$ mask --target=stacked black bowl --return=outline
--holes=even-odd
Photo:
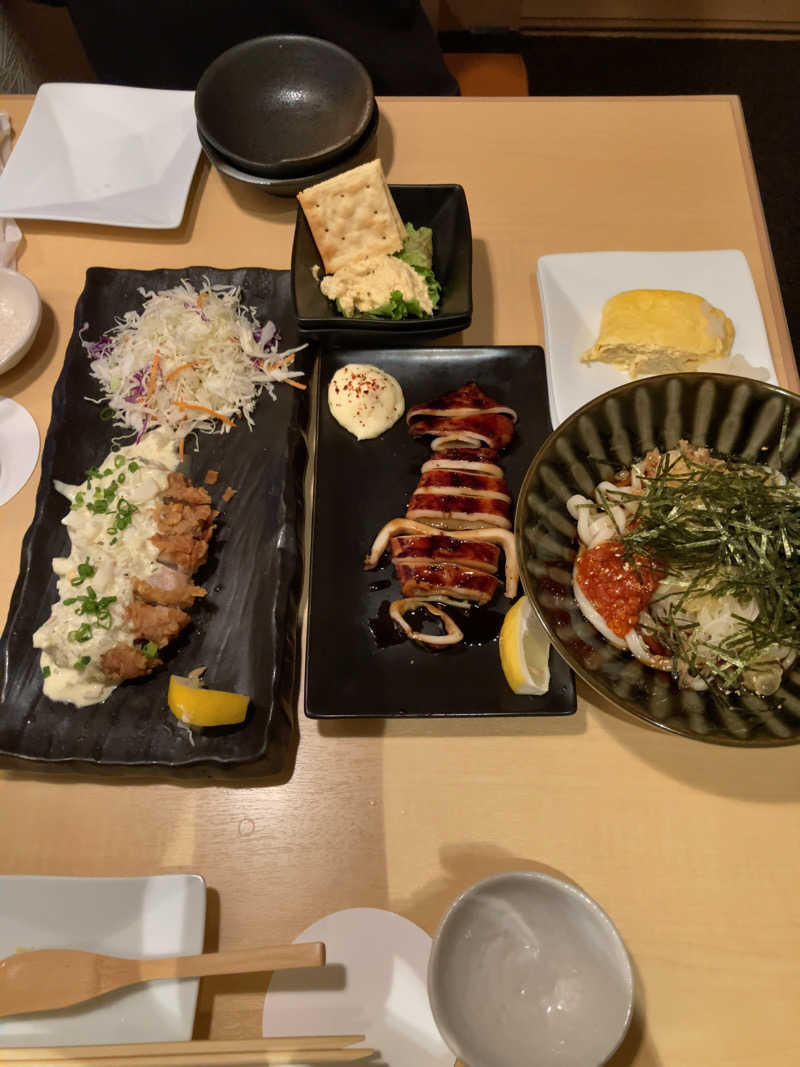
[[[297,35],[274,35],[244,41],[220,55],[201,76],[194,99],[199,137],[210,162],[221,172],[240,181],[259,185],[274,195],[293,196],[302,189],[369,160],[375,157],[379,115],[369,74],[357,59],[340,47],[322,39]]]

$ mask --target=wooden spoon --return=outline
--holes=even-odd
[[[116,989],[150,980],[198,977],[210,975],[244,973],[321,966],[325,964],[325,945],[317,941],[293,945],[273,946],[191,956],[142,960],[112,957],[74,950],[40,950],[16,954],[0,960],[0,1017],[24,1013],[58,1009],[94,998]]]

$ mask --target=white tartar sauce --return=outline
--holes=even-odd
[[[52,607],[50,617],[33,635],[33,646],[40,649],[44,692],[49,698],[81,707],[105,700],[115,687],[101,669],[101,657],[118,643],[132,643],[134,636],[127,619],[126,609],[133,598],[132,578],[146,579],[158,570],[157,549],[149,539],[157,532],[153,507],[167,487],[168,473],[177,467],[178,457],[175,441],[167,434],[154,429],[139,443],[114,451],[77,487],[56,481],[54,486],[71,504],[62,522],[71,537],[70,555],[53,559],[59,599]]]

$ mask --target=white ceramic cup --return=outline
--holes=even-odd
[[[453,1053],[469,1067],[518,1067],[528,1063],[543,1067],[599,1067],[617,1050],[629,1026],[633,1004],[634,982],[631,962],[618,932],[605,912],[577,886],[536,871],[511,871],[485,878],[462,893],[447,910],[435,935],[428,970],[428,989],[432,1011],[440,1032]]]
[[[37,289],[33,282],[25,275],[7,268],[0,268],[0,374],[4,373],[18,364],[28,351],[32,344],[41,320],[41,300]]]

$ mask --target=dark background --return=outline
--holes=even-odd
[[[444,52],[515,52],[525,59],[531,96],[734,94],[741,96],[770,238],[796,357],[800,350],[800,270],[798,208],[800,200],[800,41],[691,38],[669,39],[622,37],[529,36],[515,33],[483,34],[445,33],[439,37]]]

